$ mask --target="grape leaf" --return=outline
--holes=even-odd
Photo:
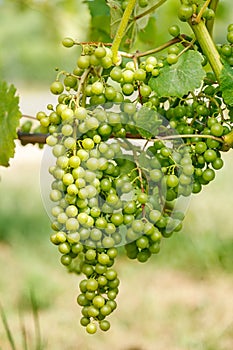
[[[123,11],[121,6],[121,2],[118,0],[108,0],[107,3],[110,8],[110,13],[111,19],[110,23],[111,33],[111,38],[115,38],[114,37],[116,33],[121,19],[123,14]]]
[[[136,38],[139,33],[145,30],[150,22],[150,26],[147,28],[151,30],[147,30],[142,40],[144,40],[145,36],[149,33],[150,38],[154,37],[153,29],[151,25],[154,22],[149,20],[153,17],[151,17],[151,11],[147,14],[143,15],[142,14],[147,12],[151,8],[159,1],[155,0],[149,0],[147,7],[143,8],[140,7],[139,4],[136,4],[132,14],[131,19],[128,24],[125,35],[122,41],[124,49],[128,49],[132,47],[135,43]],[[110,23],[111,31],[111,37],[113,39],[116,34],[118,27],[123,15],[122,5],[122,1],[118,0],[107,0],[107,3],[110,8],[110,13],[111,19]]]
[[[162,122],[158,114],[154,109],[150,109],[144,106],[142,107],[141,107],[137,114],[136,119],[136,123],[137,129],[140,134],[143,138],[149,139],[158,134],[158,129]]]
[[[98,0],[98,4],[97,6],[97,1],[93,0],[85,0],[87,1],[83,1],[88,5],[90,13],[92,17],[101,16],[109,16],[109,10],[106,4],[106,1],[104,0]]]
[[[231,66],[226,62],[224,62],[224,66],[221,72],[220,79],[220,87],[222,92],[222,96],[226,104],[232,107],[233,105],[233,70]]]
[[[110,35],[109,37],[110,27],[110,11],[108,6],[107,5],[105,0],[98,0],[98,6],[96,3],[97,1],[93,0],[87,0],[85,1],[84,1],[88,6],[91,16],[91,23],[89,36],[91,41],[106,42],[110,41]]]
[[[9,159],[13,157],[14,155],[15,144],[14,141],[17,137],[17,128],[19,125],[19,121],[21,114],[19,108],[19,98],[15,94],[17,89],[12,85],[9,87],[6,82],[0,82],[0,165],[5,166],[5,167],[9,166]]]
[[[154,77],[149,80],[149,84],[153,91],[157,92],[159,96],[167,97],[172,96],[180,98],[196,88],[200,87],[202,81],[206,73],[203,68],[201,63],[202,61],[202,57],[200,53],[196,51],[190,50],[183,53],[179,59],[177,63],[170,66],[167,65],[160,69],[160,73],[158,77]]]
[[[157,25],[155,17],[150,17],[146,27],[142,30],[138,32],[138,35],[137,40],[141,43],[139,44],[143,43],[144,46],[147,45],[150,47],[155,44],[156,39],[156,35],[155,34],[157,29]]]

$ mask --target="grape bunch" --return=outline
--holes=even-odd
[[[77,298],[77,302],[82,308],[81,324],[91,334],[95,333],[98,325],[101,330],[106,331],[111,327],[107,318],[116,308],[116,298],[119,291],[119,279],[114,264],[120,247],[124,246],[127,257],[144,263],[154,254],[159,253],[162,240],[169,237],[175,232],[181,230],[188,199],[192,193],[197,193],[215,178],[215,171],[223,167],[221,152],[228,149],[229,145],[226,141],[232,129],[232,119],[230,115],[225,116],[221,92],[212,73],[207,74],[202,86],[196,92],[180,98],[160,97],[152,89],[149,83],[150,77],[157,77],[163,67],[177,62],[177,47],[170,48],[169,55],[163,59],[150,56],[138,61],[133,59],[121,62],[118,66],[113,65],[111,49],[101,44],[83,44],[82,52],[72,73],[60,71],[57,78],[51,85],[50,89],[52,93],[58,96],[57,106],[47,105],[48,112],[38,112],[37,118],[40,122],[41,132],[49,134],[46,141],[52,152],[54,164],[50,166],[49,171],[53,178],[51,185],[50,200],[54,203],[51,212],[53,218],[51,240],[61,254],[61,262],[69,271],[86,276],[79,284],[80,293]],[[65,38],[62,43],[66,47],[71,47],[76,44],[73,39]],[[179,31],[174,27],[170,32],[175,36]],[[172,55],[176,55],[176,60],[172,61]]]

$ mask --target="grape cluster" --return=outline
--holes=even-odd
[[[221,57],[222,57],[223,61],[227,62],[232,68],[233,64],[233,24],[230,24],[227,29],[227,35],[226,37],[227,41],[223,44],[216,45],[219,52]]]
[[[50,88],[51,92],[59,97],[56,106],[48,105],[48,112],[38,112],[37,117],[41,126],[41,132],[48,133],[47,143],[51,148],[55,163],[48,169],[53,178],[51,186],[50,199],[54,204],[51,212],[53,219],[51,241],[57,246],[61,256],[61,263],[74,273],[81,273],[86,277],[79,283],[80,293],[76,301],[82,308],[81,323],[91,335],[97,331],[97,323],[102,331],[109,330],[110,324],[106,318],[117,306],[115,299],[118,293],[119,279],[113,266],[120,246],[124,246],[127,256],[140,262],[146,262],[152,254],[157,254],[160,250],[161,241],[181,229],[188,197],[192,194],[200,192],[203,186],[214,180],[216,170],[223,166],[221,155],[224,145],[223,139],[231,130],[231,119],[225,115],[220,91],[213,74],[208,73],[202,87],[195,93],[180,99],[159,97],[150,87],[149,78],[158,76],[164,65],[175,63],[178,52],[176,46],[170,48],[168,56],[163,61],[151,55],[137,63],[132,59],[117,66],[113,66],[111,50],[103,45],[85,45],[72,73],[60,72]],[[71,48],[76,42],[69,38],[64,38],[63,45]],[[169,32],[174,36],[179,35],[179,28],[173,26]]]
[[[187,0],[181,4],[178,10],[178,18],[182,21],[184,22],[190,20],[193,15],[196,16],[201,12],[201,17],[206,21],[211,20],[215,17],[215,13],[213,9],[209,7],[206,7],[203,12],[204,1],[196,0]]]

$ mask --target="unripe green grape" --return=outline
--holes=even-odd
[[[210,130],[212,135],[219,137],[223,135],[223,130],[224,130],[222,125],[219,123],[215,123],[211,126]]]
[[[93,149],[95,145],[93,140],[89,138],[85,138],[82,142],[82,145],[85,150],[89,150]]]
[[[132,83],[134,80],[134,72],[131,70],[127,69],[123,71],[122,74],[123,81],[126,83]]]
[[[222,168],[224,163],[222,159],[221,158],[217,158],[211,163],[213,168],[216,170],[218,170]]]
[[[76,145],[76,139],[72,137],[67,137],[64,141],[64,145],[67,149],[71,149],[71,150],[75,149]]]
[[[158,62],[156,57],[152,56],[148,56],[150,57],[147,57],[146,62],[146,64],[150,64],[154,66],[155,67],[156,66]]]
[[[46,143],[51,147],[55,146],[56,145],[58,141],[57,137],[53,136],[54,135],[49,135],[46,139]]]
[[[92,322],[91,321],[88,325],[87,323],[86,329],[87,333],[91,334],[95,334],[97,330],[97,328],[96,323]]]
[[[89,68],[90,64],[90,57],[87,55],[83,55],[79,57],[77,61],[77,66],[81,69],[85,69]]]
[[[71,125],[67,124],[65,124],[64,126],[63,124],[61,131],[64,136],[68,136],[72,135],[73,131],[73,127]]]
[[[202,16],[204,18],[207,20],[210,20],[214,18],[215,17],[215,13],[213,9],[207,8],[206,8]]]
[[[28,120],[22,124],[20,128],[21,130],[21,132],[25,133],[29,133],[31,131],[32,125],[32,121]]]
[[[202,177],[205,181],[209,181],[208,182],[213,180],[215,177],[215,173],[213,169],[209,168],[208,168],[204,170],[202,176]]]
[[[106,49],[102,46],[100,46],[96,48],[94,52],[94,54],[97,58],[101,58],[105,57],[107,52],[106,53]]]
[[[70,265],[72,261],[72,257],[68,254],[63,254],[65,255],[62,255],[60,259],[61,263],[65,266],[69,266]]]
[[[204,158],[206,162],[211,163],[209,162],[214,162],[217,158],[217,154],[215,150],[211,149],[207,149],[204,153]]]
[[[232,53],[232,49],[231,45],[227,44],[226,44],[222,46],[220,51],[222,55],[226,56],[227,57],[231,57]]]
[[[142,263],[146,262],[148,260],[151,255],[151,254],[148,248],[141,250],[137,255],[137,260]]]
[[[106,87],[104,92],[106,99],[111,101],[115,99],[114,98],[116,97],[116,91],[113,87],[109,86],[107,87]]]
[[[105,320],[101,320],[99,324],[100,329],[103,331],[108,331],[110,329],[110,325],[109,321]]]
[[[152,91],[149,85],[144,84],[139,87],[140,95],[143,97],[149,97]]]
[[[170,175],[168,175],[167,180],[166,182],[168,187],[174,188],[175,187],[179,184],[179,180],[177,176],[172,174]]]
[[[101,64],[103,68],[108,69],[112,66],[113,62],[112,63],[112,58],[108,56],[104,56],[106,57],[101,58]]]
[[[96,58],[98,57],[94,54],[93,54],[89,56],[90,58],[90,65],[93,66],[99,66],[101,62],[99,58]]]
[[[62,111],[61,113],[61,117],[63,121],[71,121],[73,119],[74,113],[72,109],[67,107],[67,108]]]
[[[77,78],[75,78],[75,77],[71,75],[67,75],[64,79],[64,84],[66,87],[75,88],[77,84]]]
[[[58,95],[62,93],[64,89],[64,88],[63,84],[59,81],[54,81],[50,86],[50,90],[53,94]]]
[[[63,156],[58,157],[56,163],[56,165],[63,169],[67,168],[67,167],[69,163],[69,159],[68,157],[63,155]]]
[[[174,25],[170,26],[168,30],[170,35],[172,35],[174,37],[178,37],[180,34],[180,27],[177,25]]]
[[[50,199],[55,202],[57,202],[62,199],[62,193],[60,191],[56,190],[52,190],[50,193]]]
[[[228,42],[231,44],[233,44],[233,27],[232,30],[228,32],[227,37]]]
[[[73,70],[73,74],[79,77],[83,74],[84,70],[77,66],[77,68],[76,66]]]
[[[139,2],[138,3],[141,8],[143,8],[147,6],[148,6],[149,3],[148,0],[139,0]]]
[[[134,91],[134,86],[130,83],[126,83],[124,84],[123,84],[122,88],[122,92],[127,96],[131,95]]]
[[[76,217],[78,213],[78,210],[76,206],[74,205],[70,205],[66,208],[65,213],[66,213],[68,217]]]
[[[170,53],[167,57],[167,62],[171,65],[177,63],[178,59],[178,56],[174,53]]]
[[[146,71],[140,68],[136,70],[135,69],[134,75],[134,79],[137,80],[141,81],[145,81],[146,77]]]
[[[188,20],[188,19],[192,17],[193,13],[193,7],[191,5],[181,4],[181,5],[178,10],[178,16],[180,20],[184,22]]]
[[[74,41],[72,38],[67,37],[62,40],[62,45],[65,47],[69,48],[73,46],[75,42]]]
[[[115,67],[111,70],[110,75],[111,79],[115,81],[120,82],[122,78],[122,72],[121,68],[117,67]]]

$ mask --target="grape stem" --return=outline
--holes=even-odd
[[[120,51],[119,50],[119,54],[123,57],[130,58],[136,58],[136,59],[150,55],[157,53],[175,44],[180,42],[186,47],[190,48],[191,45],[192,47],[192,42],[187,41],[187,36],[182,34],[178,37],[174,38],[163,44],[153,49],[143,52],[128,53]]]
[[[79,106],[79,103],[81,92],[85,83],[89,73],[90,73],[91,68],[87,68],[89,69],[86,69],[82,75],[80,80],[79,83],[76,95],[77,100],[76,101],[76,106]],[[82,100],[85,102],[85,99]],[[85,106],[86,105],[82,106],[85,107]]]
[[[207,58],[215,74],[218,81],[220,80],[220,76],[223,66],[220,59],[220,55],[219,54],[208,30],[203,20],[202,20],[198,23],[196,23],[195,19],[189,21],[189,25],[190,25],[203,52]]]
[[[202,16],[204,12],[207,8],[209,5],[211,1],[212,0],[206,0],[200,11],[195,19],[196,24],[197,23],[200,23]]]
[[[117,30],[112,46],[113,59],[113,63],[116,64],[118,63],[118,50],[120,45],[126,29],[132,12],[135,6],[136,0],[129,0],[128,5],[127,5],[122,17],[122,18]]]
[[[21,114],[21,118],[25,118],[30,119],[35,121],[36,120],[38,119],[35,117],[23,114],[22,116]]]
[[[140,14],[134,17],[133,20],[136,21],[153,12],[159,7],[164,4],[167,0],[161,0],[159,1],[153,6],[147,10]]]

